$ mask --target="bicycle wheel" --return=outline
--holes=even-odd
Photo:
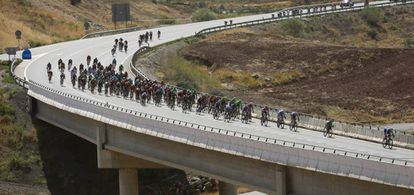
[[[389,139],[388,144],[389,149],[392,149],[393,145],[393,140],[391,139]]]
[[[384,149],[387,145],[387,139],[385,138],[384,137],[382,143]]]

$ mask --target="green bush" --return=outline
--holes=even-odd
[[[164,67],[163,74],[164,72],[164,80],[171,81],[177,84],[177,86],[189,89],[203,90],[204,91],[211,88],[216,87],[218,84],[214,79],[210,77],[207,71],[203,69],[203,67],[195,62],[189,61],[182,57],[178,56],[171,56],[168,60],[168,66]]]
[[[13,105],[10,104],[3,101],[0,101],[0,115],[14,115],[15,111],[15,107],[14,109]]]
[[[13,76],[12,78],[8,73],[10,71],[7,71],[7,73],[2,75],[3,78],[2,78],[5,83],[13,84],[14,82]]]
[[[374,30],[371,30],[367,32],[367,34],[371,39],[378,40],[378,32]]]
[[[379,22],[384,19],[384,14],[382,10],[377,8],[367,8],[363,10],[361,14],[362,15],[362,19],[366,21],[369,25],[374,26],[379,26]]]
[[[36,47],[42,46],[44,44],[39,41],[30,39],[29,41],[28,41],[31,48]]]
[[[192,17],[192,21],[194,22],[198,22],[205,21],[213,20],[217,19],[217,18],[216,14],[212,11],[208,9],[204,8],[203,9],[199,9],[193,13]]]
[[[15,117],[12,115],[4,115],[3,118],[1,118],[0,122],[3,123],[11,123],[15,121]]]
[[[161,19],[163,20],[159,20],[159,24],[164,25],[169,25],[177,23],[176,22],[176,20],[174,19]]]
[[[414,48],[414,38],[409,38],[405,40],[404,45],[405,48]]]
[[[306,25],[305,24],[302,20],[298,19],[289,19],[291,20],[286,20],[281,22],[282,30],[287,34],[296,37],[304,37],[305,33],[305,29]]]

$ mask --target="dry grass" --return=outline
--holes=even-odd
[[[255,89],[262,86],[263,85],[263,81],[256,79],[255,79],[251,76],[251,72],[250,74],[246,72],[229,70],[230,69],[219,69],[214,72],[214,77],[216,78],[228,88],[245,89]]]
[[[32,0],[29,6],[22,6],[16,1],[12,1],[0,0],[0,49],[11,46],[17,46],[17,42],[13,33],[18,29],[23,32],[23,38],[21,41],[23,47],[27,47],[28,43],[46,44],[75,39],[79,38],[85,34],[83,27],[84,21],[91,21],[103,25],[105,30],[113,28],[111,12],[111,5],[113,1],[107,0],[97,1],[85,0],[79,5],[75,7],[70,5],[68,0]],[[156,19],[169,18],[188,18],[190,13],[181,11],[174,8],[159,4],[155,4],[150,0],[146,0],[138,2],[131,0],[127,0],[124,2],[131,2],[131,10],[132,18],[136,19],[127,25],[132,26],[140,25],[143,26],[150,26],[159,25]],[[124,28],[124,23],[119,25]]]
[[[161,79],[171,81],[175,84],[181,87],[185,87],[186,88],[199,90],[207,92],[218,87],[219,83],[213,77],[209,75],[208,70],[204,67],[194,62],[188,61],[182,57],[178,56],[171,56],[167,61],[167,66],[163,67],[160,71]]]
[[[226,38],[228,38],[229,35],[234,36],[241,35],[246,36],[250,34],[253,34],[253,32],[251,29],[247,28],[236,28],[234,29],[223,31],[219,33],[215,33],[210,35],[206,37],[201,41],[206,42],[213,42],[220,41]]]
[[[114,27],[111,14],[111,4],[116,1],[110,0],[103,0],[99,1],[89,0],[83,0],[82,3],[76,6],[71,6],[68,0],[0,0],[0,49],[11,46],[18,46],[13,33],[18,29],[22,30],[23,34],[22,46],[26,47],[29,41],[35,45],[46,44],[79,38],[85,34],[83,27],[84,21],[91,21],[103,25],[105,28],[100,30],[111,29]],[[129,2],[131,6],[131,14],[133,21],[127,24],[130,26],[140,26],[149,27],[161,24],[165,24],[189,22],[192,12],[197,9],[200,1],[196,0],[182,1],[157,1],[161,3],[156,3],[152,0],[144,0],[140,1],[130,0],[118,0],[117,3],[125,2]],[[243,15],[245,14],[258,13],[271,9],[273,10],[292,5],[292,1],[273,1],[269,0],[259,1],[244,1],[235,0],[231,1],[203,1],[207,7],[212,9],[223,6],[229,10],[234,10],[235,12],[224,14],[220,14],[220,18]],[[19,2],[30,2],[25,6]],[[118,27],[125,27],[123,23]],[[241,11],[246,9],[248,12]]]

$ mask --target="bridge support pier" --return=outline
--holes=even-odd
[[[219,195],[237,195],[237,186],[232,184],[221,181],[219,181]]]
[[[137,195],[139,194],[138,183],[138,174],[137,169],[119,169],[119,189],[120,195]]]
[[[271,195],[286,195],[286,167],[279,167],[275,169],[275,185],[276,189],[274,193],[271,193]]]

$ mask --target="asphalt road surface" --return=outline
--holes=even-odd
[[[382,148],[381,144],[338,136],[331,138],[327,138],[323,137],[322,133],[310,130],[300,129],[296,132],[291,132],[288,128],[282,129],[278,129],[274,123],[269,123],[270,127],[263,127],[258,120],[253,120],[252,124],[244,124],[237,120],[227,123],[221,120],[215,120],[211,115],[207,114],[196,115],[194,112],[187,114],[181,112],[181,108],[177,108],[175,112],[165,106],[157,107],[152,104],[146,106],[142,106],[137,102],[113,96],[109,97],[104,95],[92,94],[89,90],[84,92],[72,87],[70,80],[70,74],[66,67],[65,73],[66,79],[63,86],[60,86],[59,79],[59,73],[57,65],[58,60],[61,59],[67,64],[68,59],[72,59],[75,66],[79,66],[80,62],[86,65],[86,58],[89,54],[93,60],[96,56],[104,66],[109,65],[115,57],[119,65],[122,63],[131,76],[130,68],[124,61],[139,49],[137,41],[138,35],[150,30],[153,31],[155,38],[150,43],[150,47],[185,37],[191,36],[202,29],[214,26],[223,25],[225,20],[217,20],[205,22],[177,25],[122,34],[60,43],[32,49],[33,60],[29,61],[24,71],[24,75],[20,75],[43,85],[74,95],[105,102],[115,105],[136,110],[140,112],[152,114],[169,118],[227,130],[236,131],[242,133],[246,133],[289,141],[356,152],[369,155],[373,155],[397,159],[414,161],[414,151],[395,147],[391,150]],[[114,58],[110,52],[116,38],[122,38],[129,43],[128,53],[117,51]],[[235,18],[232,19],[234,23],[270,17],[270,14],[257,15]],[[54,75],[52,79],[52,83],[48,83],[46,68],[48,62],[52,63]],[[162,31],[161,39],[156,39],[156,30]],[[3,54],[0,58],[8,58]]]

